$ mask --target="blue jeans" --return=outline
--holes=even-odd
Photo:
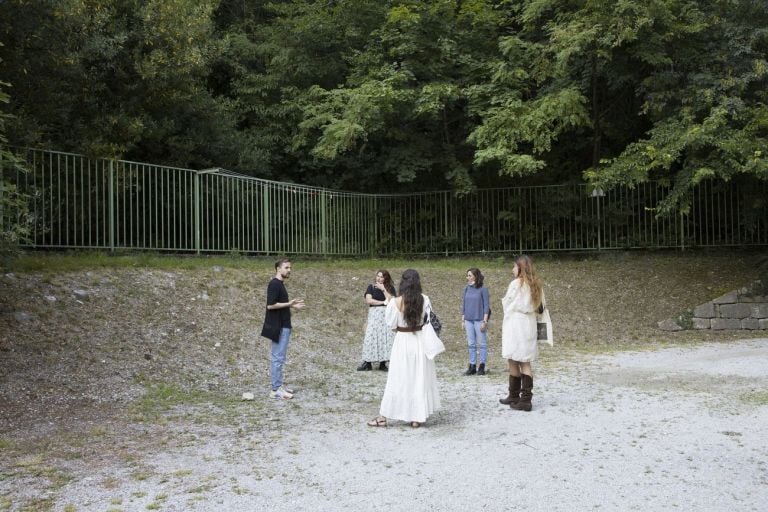
[[[285,363],[291,330],[290,328],[282,328],[279,337],[278,342],[272,342],[271,359],[271,381],[272,391],[276,390],[283,385],[283,365]]]
[[[481,331],[482,320],[475,321],[465,320],[464,325],[467,336],[469,356],[469,363],[474,365],[475,363],[485,364],[487,357],[487,333]],[[479,351],[479,362],[476,358]]]

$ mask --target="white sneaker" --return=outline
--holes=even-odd
[[[270,391],[270,397],[276,399],[293,399],[293,394],[285,390],[282,386],[275,390]]]

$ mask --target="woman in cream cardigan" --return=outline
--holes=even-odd
[[[542,287],[530,257],[522,254],[516,260],[512,270],[514,278],[510,284],[502,301],[504,316],[502,327],[502,356],[508,360],[509,368],[509,395],[499,401],[515,410],[529,411],[532,409],[532,397],[533,379],[531,363],[538,357],[537,329],[536,314],[543,302]]]

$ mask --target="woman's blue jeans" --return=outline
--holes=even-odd
[[[487,333],[481,331],[482,320],[475,321],[465,320],[464,325],[467,336],[469,359],[469,363],[474,365],[475,363],[485,364],[487,357]]]

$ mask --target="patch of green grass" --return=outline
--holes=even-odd
[[[118,488],[120,484],[120,480],[114,477],[108,477],[103,480],[101,484],[104,489],[114,489]],[[115,503],[115,499],[113,499],[112,502],[114,504],[120,504],[121,500],[117,498],[117,503]]]
[[[250,268],[256,266],[262,267],[265,262],[252,258],[248,258],[238,255],[204,257],[193,255],[186,256],[168,255],[150,251],[139,252],[117,251],[113,253],[99,251],[73,251],[61,253],[51,253],[29,252],[24,253],[11,262],[10,270],[17,272],[42,272],[49,278],[58,273],[97,268],[135,268],[180,269],[209,269],[216,265],[225,268]]]
[[[36,498],[31,500],[24,502],[19,509],[19,512],[47,512],[52,511],[54,506],[55,500],[52,498]]]
[[[0,450],[11,450],[15,448],[16,447],[16,443],[10,440],[0,438]]]
[[[152,471],[144,470],[137,470],[133,472],[132,471],[131,476],[132,478],[138,481],[144,481],[148,479],[154,474]]]
[[[138,421],[155,421],[159,419],[161,415],[167,412],[174,407],[182,405],[191,405],[209,402],[216,398],[213,394],[195,390],[184,390],[179,385],[164,383],[154,383],[152,384],[145,384],[147,391],[142,397],[131,405],[131,412],[134,419]]]
[[[158,510],[161,508],[162,504],[166,499],[167,501],[168,495],[166,494],[160,494],[155,497],[154,501],[148,504],[146,508],[149,510]]]
[[[768,405],[768,391],[752,391],[752,392],[741,394],[739,398],[744,402],[749,404],[765,406]]]
[[[166,254],[150,251],[139,252],[120,250],[115,252],[97,251],[74,251],[53,253],[25,252],[12,262],[10,270],[17,272],[43,272],[49,280],[58,273],[97,268],[149,268],[179,270],[184,269],[193,270],[210,269],[214,266],[243,269],[272,269],[277,256],[247,256],[234,252],[224,255],[209,256]],[[356,258],[293,256],[292,258],[298,269],[306,267],[323,270],[336,270],[342,268],[348,271],[368,270],[372,272],[380,268],[397,269],[415,268],[420,269],[450,269],[460,273],[467,269],[469,259],[472,265],[504,267],[511,269],[511,260],[503,256],[480,256],[470,259],[463,257],[437,259],[431,256],[403,258],[362,259]],[[393,273],[393,279],[397,282],[400,276]]]
[[[250,416],[260,417],[258,413],[266,406],[263,402],[255,401],[242,402],[239,395],[221,394],[192,389],[185,389],[176,384],[156,382],[150,383],[143,380],[139,380],[147,389],[146,393],[139,399],[133,402],[129,408],[130,416],[133,421],[159,424],[163,424],[169,421],[177,421],[181,420],[197,424],[205,424],[230,425],[240,417],[245,409]]]

